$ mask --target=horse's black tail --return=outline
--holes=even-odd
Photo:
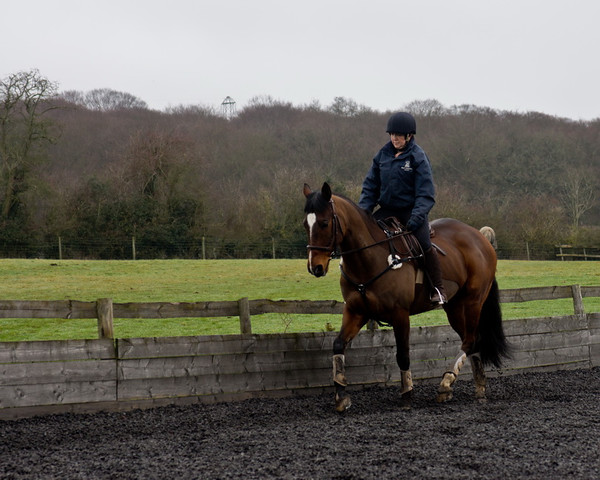
[[[482,361],[484,365],[492,365],[498,368],[502,366],[503,358],[510,358],[510,346],[507,341],[504,332],[502,322],[502,316],[499,298],[499,289],[496,279],[494,279],[491,289],[483,305],[480,317],[478,331],[478,337],[475,350],[479,352]]]

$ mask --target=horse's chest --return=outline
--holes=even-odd
[[[400,272],[395,271],[391,271],[370,285],[355,285],[348,283],[342,286],[342,294],[348,306],[353,310],[362,310],[369,314],[385,317],[398,309],[410,310],[411,305],[415,297],[415,288],[416,278],[413,270],[410,275],[408,271],[403,275],[399,275]]]

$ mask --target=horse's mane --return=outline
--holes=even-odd
[[[364,220],[366,224],[372,223],[376,224],[377,223],[374,218],[372,214],[366,210],[362,208],[352,200],[344,195],[338,194],[334,194],[338,197],[346,201],[357,210]]]
[[[330,203],[323,196],[320,191],[314,191],[308,195],[304,210],[305,214],[324,211]],[[342,194],[333,193],[333,195],[345,201],[357,211],[367,226],[375,226],[379,230],[377,223],[372,214],[358,206],[352,199]]]

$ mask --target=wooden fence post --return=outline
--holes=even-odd
[[[250,313],[249,301],[248,297],[244,297],[238,301],[239,311],[240,324],[240,328],[241,334],[252,334],[251,324]]]
[[[98,320],[98,334],[99,338],[114,338],[113,323],[113,303],[111,298],[104,298],[102,299],[98,299],[96,303],[97,316]]]
[[[576,316],[585,316],[585,313],[583,301],[581,289],[581,285],[572,285],[571,287],[573,303],[574,308],[574,312]]]

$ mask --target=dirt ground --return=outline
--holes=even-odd
[[[487,404],[479,404],[473,399],[470,376],[462,375],[451,402],[439,406],[434,400],[436,385],[417,383],[412,411],[401,411],[398,407],[398,389],[394,387],[372,387],[353,393],[353,407],[343,415],[334,412],[332,394],[278,399],[257,399],[228,404],[176,406],[121,413],[67,414],[0,422],[0,478],[5,479],[197,479],[380,479],[387,478],[436,479],[587,479],[600,478],[600,368],[560,372],[521,374],[490,379]]]

